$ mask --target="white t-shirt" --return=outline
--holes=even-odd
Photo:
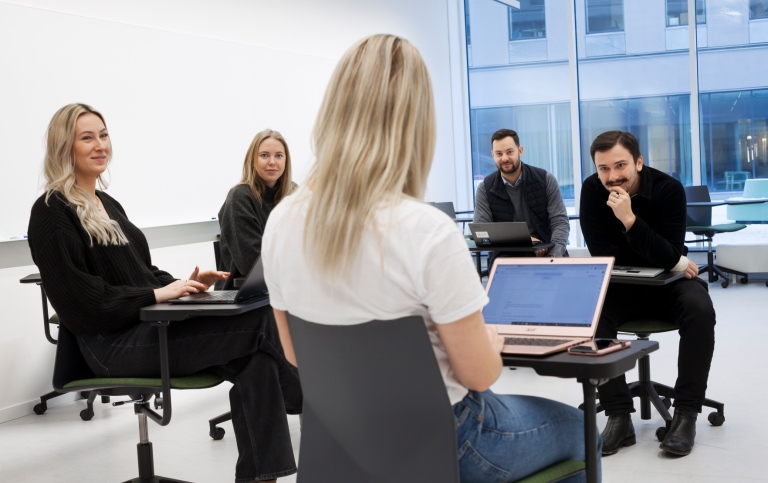
[[[488,302],[463,236],[452,219],[436,208],[416,200],[404,200],[395,206],[381,208],[376,215],[376,234],[371,226],[361,233],[360,253],[353,257],[350,270],[333,283],[312,275],[307,263],[304,248],[306,214],[312,195],[309,189],[303,187],[277,205],[268,220],[262,242],[262,258],[272,306],[311,322],[333,325],[351,325],[373,320],[387,320],[416,315],[424,318],[451,404],[458,402],[466,395],[467,389],[461,385],[450,367],[447,355],[437,336],[435,324],[454,322],[482,309]]]

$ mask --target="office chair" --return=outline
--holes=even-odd
[[[703,238],[695,240],[686,240],[685,243],[698,243],[704,241],[708,242],[707,265],[700,267],[700,271],[708,273],[708,281],[712,283],[718,281],[718,276],[723,278],[722,287],[727,288],[729,284],[729,276],[715,264],[712,243],[714,235],[719,233],[734,232],[746,228],[745,224],[736,223],[712,225],[712,206],[689,206],[687,210],[686,231]],[[685,190],[687,202],[711,202],[708,186],[686,186]]]
[[[289,313],[288,320],[301,374],[304,399],[303,422],[297,483],[327,483],[343,481],[420,483],[425,481],[458,482],[459,478],[454,416],[423,320],[416,316],[387,321],[378,320],[350,326],[323,325],[305,321]],[[527,483],[553,481],[584,469],[584,462],[564,461],[521,480]]]
[[[215,440],[221,440],[225,434],[225,430],[217,425],[232,419],[231,412],[227,412],[209,420],[209,436]],[[225,271],[221,260],[219,236],[218,234],[217,239],[213,243],[216,270]],[[216,282],[214,285],[214,290],[219,290],[223,285],[223,283]]]
[[[51,326],[59,327],[60,323],[57,314],[53,314],[49,318],[47,297],[38,272],[27,276],[21,279],[20,283],[25,284],[34,283],[40,287],[42,300],[44,332],[47,340],[53,345],[57,345],[57,340],[52,337],[51,330]],[[93,403],[98,393],[96,392],[85,391],[80,395],[87,400],[87,408],[80,412],[81,419],[85,421],[89,420],[94,416],[93,407]],[[40,402],[33,407],[34,414],[43,415],[47,410],[47,401],[56,397],[63,395],[64,393],[55,390],[45,394],[40,397]],[[102,403],[110,403],[110,396],[101,395],[101,399]]]
[[[188,483],[183,481],[155,475],[152,445],[148,438],[147,417],[164,427],[170,422],[172,413],[171,389],[200,389],[216,386],[224,380],[213,373],[202,373],[191,376],[175,378],[170,377],[169,372],[167,333],[167,324],[158,324],[158,330],[161,374],[161,378],[134,378],[96,377],[87,364],[81,353],[75,336],[60,324],[53,378],[53,387],[61,393],[89,391],[98,392],[103,395],[129,396],[132,400],[113,403],[114,406],[132,403],[134,407],[134,413],[139,417],[139,432],[140,438],[137,449],[139,476],[124,483]],[[162,409],[162,414],[157,413],[148,406],[152,397],[161,393],[163,397],[159,405]]]
[[[651,419],[651,404],[665,421],[665,426],[657,428],[655,435],[659,441],[663,441],[671,424],[672,416],[669,411],[675,396],[674,388],[651,380],[650,367],[650,356],[647,354],[638,360],[638,381],[633,382],[628,385],[632,397],[640,398],[640,409],[641,419],[646,420]],[[648,340],[651,334],[667,332],[680,329],[677,325],[671,322],[653,319],[639,319],[624,322],[616,329],[621,333],[633,334],[640,340]],[[725,422],[724,409],[724,404],[710,399],[705,398],[702,405],[717,410],[708,414],[708,421],[714,426],[720,426]],[[599,412],[603,410],[602,406],[598,403],[595,410]]]

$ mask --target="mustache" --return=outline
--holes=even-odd
[[[604,183],[608,186],[618,186],[626,182],[628,182],[628,179],[626,178],[622,178],[622,179],[610,182],[608,182]]]

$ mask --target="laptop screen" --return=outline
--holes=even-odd
[[[597,264],[555,264],[551,265],[511,264],[498,264],[488,294],[490,301],[483,309],[483,315],[486,323],[502,325],[529,325],[563,327],[589,327],[593,321],[607,267],[605,263]]]

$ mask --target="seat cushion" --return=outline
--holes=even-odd
[[[577,473],[585,469],[585,463],[581,461],[571,460],[567,460],[548,467],[517,482],[518,483],[546,483],[556,481],[560,479]]]
[[[671,322],[653,319],[645,319],[643,320],[638,320],[628,321],[620,325],[617,329],[619,332],[639,334],[650,334],[671,331],[680,329],[677,325]]]
[[[73,391],[79,389],[107,388],[122,387],[153,388],[160,389],[162,385],[161,378],[128,378],[107,377],[103,378],[95,378],[72,381],[64,386],[65,389]],[[221,383],[224,379],[212,373],[201,373],[196,375],[181,377],[172,377],[170,382],[173,389],[201,389],[215,386]]]

